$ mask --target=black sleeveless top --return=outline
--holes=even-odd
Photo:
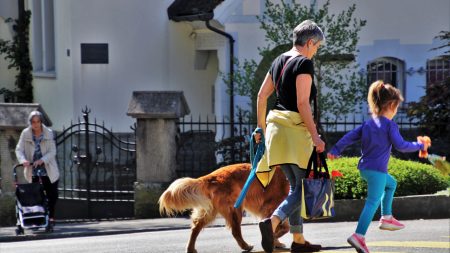
[[[277,97],[275,105],[273,109],[282,110],[286,110],[298,112],[297,103],[296,78],[301,74],[310,74],[312,78],[312,82],[310,94],[310,102],[314,99],[317,93],[317,89],[314,83],[314,66],[312,60],[300,55],[288,62],[283,74],[280,79],[280,77],[282,70],[288,60],[292,56],[283,54],[274,60],[269,71],[272,77],[272,80],[277,90]]]

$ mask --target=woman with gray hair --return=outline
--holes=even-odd
[[[316,96],[317,90],[314,84],[314,68],[312,58],[316,53],[321,43],[324,39],[324,34],[318,25],[312,21],[306,20],[299,24],[293,31],[293,48],[277,57],[273,62],[263,82],[258,94],[257,107],[257,122],[258,126],[266,136],[265,141],[266,151],[257,167],[257,177],[264,187],[268,185],[276,167],[280,167],[290,184],[289,194],[273,213],[271,217],[261,221],[259,225],[262,236],[262,246],[265,252],[272,252],[274,247],[273,234],[277,226],[286,219],[289,219],[290,231],[293,235],[293,241],[291,247],[291,252],[315,252],[321,250],[321,245],[314,245],[305,240],[303,236],[303,221],[300,215],[302,190],[301,183],[302,179],[306,177],[306,168],[314,146],[318,152],[323,152],[326,144],[321,140],[314,121],[310,103]],[[266,117],[267,99],[276,91],[276,104]],[[255,138],[260,142],[260,135]]]
[[[59,171],[56,160],[56,147],[52,130],[47,127],[43,124],[43,115],[38,111],[33,111],[29,114],[28,121],[29,126],[22,131],[16,149],[16,156],[19,163],[23,164],[25,177],[28,182],[39,182],[39,177],[41,178],[43,186],[48,198],[49,214],[49,225],[46,229],[47,232],[52,232],[54,224],[55,207],[58,197],[58,191]]]

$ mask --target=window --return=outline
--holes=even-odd
[[[403,96],[405,95],[404,86],[404,62],[399,59],[390,57],[381,57],[383,58],[378,58],[371,62],[367,66],[367,79],[368,85],[378,80],[382,80],[386,83],[391,84],[396,87],[402,92]]]
[[[450,76],[450,59],[446,59],[443,57],[437,57],[437,58],[429,60],[427,60],[426,69],[427,77],[426,82],[427,86],[444,81],[444,80]]]
[[[46,76],[50,77],[55,76],[55,47],[54,24],[54,19],[53,0],[37,0],[32,2],[32,24],[33,44],[32,48],[33,54],[33,67],[35,76]]]

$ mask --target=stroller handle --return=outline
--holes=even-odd
[[[17,177],[17,173],[16,171],[18,167],[24,167],[24,165],[22,164],[18,164],[13,167],[14,182],[17,186],[18,181]]]

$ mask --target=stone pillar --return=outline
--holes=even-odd
[[[15,190],[13,182],[13,166],[17,164],[17,161],[15,153],[15,148],[20,136],[21,131],[28,126],[28,116],[31,111],[38,110],[44,115],[44,125],[51,126],[52,124],[45,112],[39,104],[6,103],[0,103],[0,221],[1,219],[0,225],[13,225],[15,220],[14,201],[14,192]],[[19,182],[24,182],[23,169],[17,170]]]
[[[176,145],[175,138],[177,134],[176,122],[179,118],[189,114],[189,108],[184,97],[183,92],[177,91],[135,91],[132,95],[127,114],[137,120],[136,151],[137,164],[136,169],[137,180],[135,183],[135,218],[147,218],[159,216],[159,208],[157,202],[166,185],[175,178],[176,162]]]

